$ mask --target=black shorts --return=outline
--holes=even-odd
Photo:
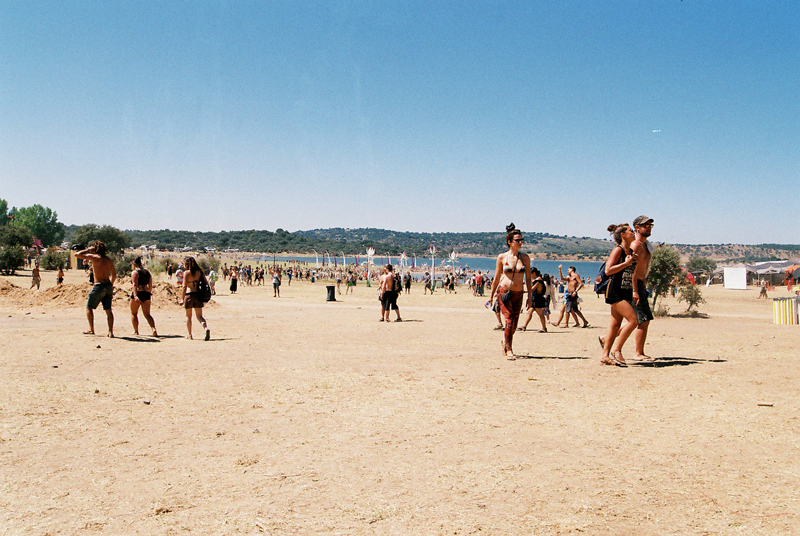
[[[638,281],[637,287],[639,295],[639,304],[637,304],[632,301],[630,303],[636,313],[639,324],[652,320],[654,318],[649,305],[648,293],[643,282],[642,281]]]
[[[397,310],[399,309],[396,302],[397,301],[398,293],[395,291],[383,291],[381,298],[381,303],[384,310]]]

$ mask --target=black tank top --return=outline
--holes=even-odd
[[[609,283],[606,290],[606,298],[620,298],[628,300],[632,299],[632,281],[636,265],[635,261],[625,269],[610,276]],[[622,255],[621,260],[624,260],[624,256],[628,255],[632,252],[626,252],[622,247],[618,246],[622,251]]]

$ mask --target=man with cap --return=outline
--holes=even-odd
[[[632,306],[637,315],[639,324],[635,333],[636,351],[636,358],[650,360],[651,358],[645,354],[644,349],[650,320],[654,318],[649,305],[648,296],[645,284],[645,280],[650,264],[653,247],[647,240],[651,235],[654,219],[641,215],[632,222],[636,234],[635,241],[631,244],[632,255],[636,263],[632,280],[633,294]]]

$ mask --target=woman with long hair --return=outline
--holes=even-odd
[[[198,286],[199,282],[206,279],[204,273],[193,257],[186,257],[184,261],[185,269],[183,291],[182,297],[186,314],[186,322],[188,333],[188,338],[192,340],[192,311],[194,311],[198,321],[201,323],[205,331],[204,340],[208,341],[210,338],[210,331],[208,328],[207,323],[202,313],[204,304],[198,291]]]
[[[637,315],[631,304],[633,297],[633,275],[636,263],[632,255],[631,245],[635,238],[635,233],[627,222],[619,225],[609,225],[608,229],[617,245],[610,253],[605,266],[605,272],[609,279],[606,289],[605,302],[611,306],[611,320],[606,337],[600,339],[603,349],[602,364],[607,365],[627,366],[622,353],[622,348],[628,338],[638,325]],[[623,327],[622,323],[623,319],[627,321]]]
[[[158,337],[154,320],[150,313],[151,305],[152,283],[152,277],[149,271],[144,268],[141,257],[137,257],[131,263],[132,271],[131,276],[132,286],[132,290],[130,306],[131,314],[131,320],[135,336],[139,334],[139,324],[138,313],[140,306],[144,317],[151,329],[153,337]]]
[[[538,268],[532,266],[531,270],[532,278],[532,308],[528,309],[527,315],[523,325],[519,330],[526,331],[528,325],[532,318],[534,311],[538,315],[542,326],[540,333],[546,333],[547,331],[544,309],[547,305],[547,300],[549,300],[549,296],[547,296],[547,286]]]
[[[506,227],[507,233],[506,239],[508,251],[498,255],[495,274],[490,292],[489,301],[491,303],[496,293],[501,310],[505,318],[504,339],[502,344],[503,354],[513,360],[515,355],[512,349],[513,335],[517,328],[523,300],[526,290],[528,295],[527,305],[530,309],[532,301],[531,294],[532,289],[531,278],[530,259],[528,255],[520,251],[524,241],[521,231],[512,223]]]

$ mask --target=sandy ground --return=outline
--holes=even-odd
[[[593,535],[800,534],[799,326],[772,325],[772,301],[756,300],[757,290],[704,289],[706,318],[662,318],[652,322],[648,347],[656,363],[635,363],[627,369],[600,366],[597,338],[609,323],[607,307],[587,291],[583,308],[592,328],[517,333],[514,349],[531,357],[511,362],[500,356],[500,332],[493,331],[494,317],[466,288],[454,295],[423,296],[420,285],[399,300],[405,323],[380,323],[376,289],[359,284],[354,294],[326,304],[324,285],[294,281],[277,300],[269,287],[244,288],[233,296],[220,281],[216,305],[206,310],[213,340],[186,340],[183,312],[176,304],[156,303],[155,315],[161,338],[133,337],[126,308],[116,303],[116,340],[80,334],[87,326],[81,301],[36,299],[36,292],[0,294],[0,534],[403,534],[589,534]],[[83,283],[82,273],[71,271],[66,283]],[[4,279],[27,289],[28,276]],[[667,298],[673,314],[685,307]],[[45,285],[52,285],[55,275],[44,271]],[[98,333],[104,326],[104,314],[98,310]]]

